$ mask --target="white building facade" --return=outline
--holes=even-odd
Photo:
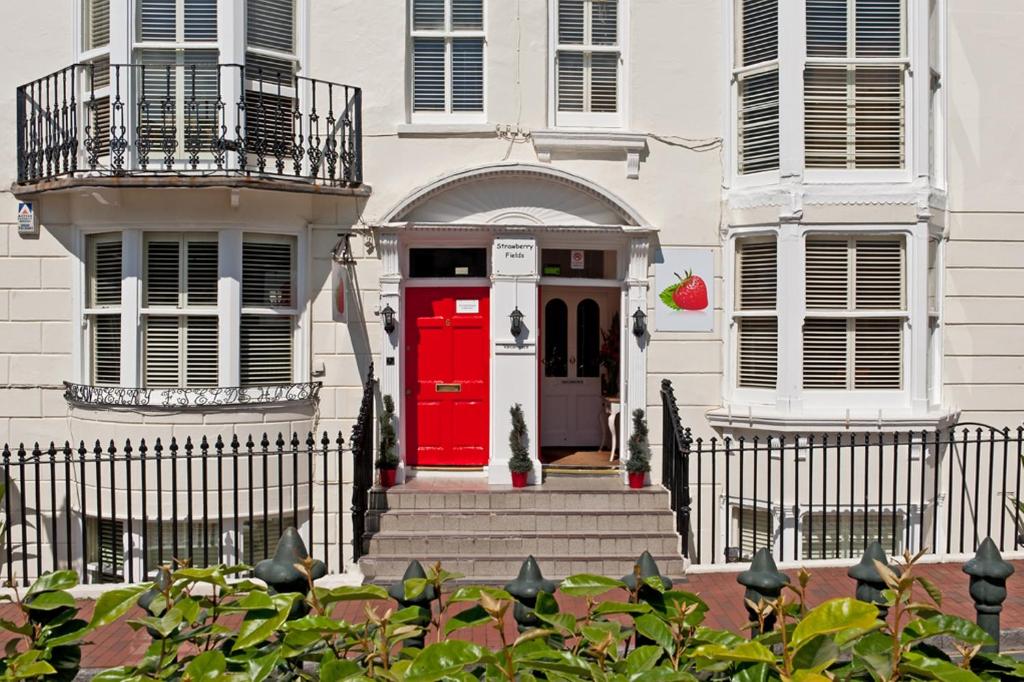
[[[32,443],[249,436],[349,430],[369,367],[395,402],[402,477],[440,468],[506,485],[511,406],[523,405],[538,480],[545,450],[604,447],[611,411],[615,442],[627,442],[632,410],[646,410],[656,451],[661,438],[660,382],[673,380],[682,422],[700,436],[936,429],[962,420],[1016,428],[1024,410],[1019,219],[1024,207],[1024,173],[1013,152],[1024,144],[1012,82],[1024,9],[1005,0],[742,0],[401,0],[47,0],[3,7],[10,32],[0,111],[8,221],[0,235],[0,441]],[[695,269],[708,300],[675,298],[673,286]]]

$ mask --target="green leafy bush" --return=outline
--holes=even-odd
[[[509,619],[515,600],[503,589],[450,585],[458,576],[436,565],[427,569],[427,577],[404,582],[405,603],[429,593],[442,594],[427,612],[420,606],[396,609],[383,588],[376,586],[323,588],[310,585],[308,616],[287,620],[297,594],[270,595],[260,584],[234,578],[246,567],[180,568],[155,588],[151,585],[111,591],[99,600],[92,622],[74,621],[74,603],[66,591],[75,581],[67,571],[43,577],[18,604],[30,615],[26,625],[2,624],[29,646],[9,648],[0,679],[70,679],[71,667],[58,668],[56,651],[63,646],[79,646],[85,633],[124,615],[144,590],[154,590],[146,601],[152,615],[128,621],[134,628],[147,628],[155,639],[141,662],[98,674],[97,682],[148,680],[381,680],[431,682],[446,680],[571,681],[724,680],[801,682],[823,680],[1024,680],[1024,664],[1007,657],[979,652],[990,638],[972,622],[940,613],[941,596],[935,586],[915,574],[916,557],[908,557],[901,576],[879,565],[888,587],[883,595],[892,617],[880,621],[878,606],[850,598],[834,599],[813,607],[806,601],[810,575],[802,571],[797,582],[779,600],[750,605],[760,625],[774,617],[774,629],[751,639],[703,625],[709,607],[698,595],[666,588],[658,578],[637,579],[634,590],[621,581],[596,575],[576,575],[561,581],[556,594],[583,600],[586,611],[580,616],[561,611],[556,595],[541,592],[532,610],[541,626],[510,636]],[[361,622],[347,622],[331,617],[339,603],[353,600],[366,602]],[[489,629],[498,645],[489,647],[456,638],[459,633],[475,628]],[[957,652],[952,658],[934,645],[934,637],[947,637]],[[58,616],[43,624],[32,611],[56,612]],[[422,648],[402,646],[419,639],[425,640]],[[312,562],[295,565],[309,575]],[[715,608],[742,608],[739,604],[715,604]]]

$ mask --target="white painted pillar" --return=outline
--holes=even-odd
[[[377,364],[377,374],[380,378],[380,396],[390,395],[394,401],[396,418],[398,423],[398,448],[401,461],[396,476],[397,482],[403,482],[406,477],[404,442],[405,442],[405,422],[401,417],[405,401],[401,371],[403,352],[402,341],[406,336],[406,331],[403,326],[403,308],[401,298],[401,273],[398,235],[394,233],[381,233],[379,246],[382,264],[382,274],[380,280],[381,291],[378,312],[389,305],[395,312],[395,330],[389,334],[384,330],[383,318],[378,317],[379,332],[382,339],[381,356]]]
[[[219,385],[226,387],[240,386],[240,330],[243,235],[241,229],[219,230],[218,237],[218,301],[219,315],[218,338],[220,360],[219,365]]]
[[[620,419],[621,462],[628,458],[628,440],[631,434],[632,412],[637,409],[647,410],[647,353],[654,327],[654,311],[649,308],[647,298],[649,286],[648,270],[650,243],[647,236],[630,239],[629,246],[626,285],[626,309],[623,315],[624,330],[622,347],[626,352],[626,380],[622,394],[625,399]],[[633,332],[633,315],[639,309],[647,315],[647,332],[638,338]],[[621,474],[625,482],[627,473],[623,465]]]
[[[511,484],[511,477],[508,467],[511,451],[508,440],[511,429],[511,409],[517,402],[522,406],[528,433],[528,447],[534,468],[529,480],[531,484],[541,481],[541,467],[539,451],[538,352],[537,343],[540,327],[537,292],[539,251],[535,236],[498,235],[492,244],[492,284],[490,304],[492,351],[491,378],[490,459],[485,471],[490,484]],[[522,330],[518,337],[512,336],[510,315],[517,307],[523,315]]]
[[[219,64],[241,65],[245,63],[244,0],[218,0],[218,34]],[[224,124],[227,130],[226,139],[237,139],[236,126],[240,124],[241,113],[239,106],[242,96],[242,74],[239,68],[224,66],[221,71],[221,99],[224,103]],[[238,154],[230,150],[225,161],[227,169],[238,169]]]
[[[122,300],[121,327],[121,364],[120,385],[128,387],[141,387],[140,336],[140,301],[143,266],[143,242],[142,231],[130,228],[122,233],[122,284],[121,288]],[[89,381],[93,378],[90,371],[86,367],[86,376]]]

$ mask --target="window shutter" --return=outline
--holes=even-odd
[[[898,389],[902,388],[902,334],[903,322],[899,319],[859,319],[854,322],[854,354],[853,389],[873,389],[877,390]]]
[[[777,319],[774,315],[777,297],[777,243],[773,240],[742,240],[737,243],[737,310],[741,312],[754,311],[767,311],[771,316],[741,317],[737,324],[738,354],[737,386],[747,388],[776,388],[778,363],[778,328]]]
[[[246,9],[246,19],[247,45],[289,54],[295,54],[295,0],[247,0]]]
[[[484,70],[483,61],[484,47],[482,38],[455,38],[452,42],[452,111],[483,111]]]
[[[754,388],[775,389],[777,385],[778,361],[778,336],[777,319],[773,317],[751,317],[740,319],[738,323],[738,386],[745,388]]]
[[[591,42],[596,45],[616,45],[618,41],[618,0],[591,0],[592,11],[591,22]]]
[[[181,385],[180,374],[180,349],[179,317],[173,316],[146,316],[144,327],[144,379],[146,387],[177,387]]]
[[[805,287],[806,305],[808,309],[820,309],[847,310],[849,306],[849,242],[845,239],[808,239],[806,244],[805,275]]]
[[[591,78],[590,111],[597,112],[608,112],[615,113],[618,109],[617,103],[618,85],[618,69],[619,55],[615,53],[594,53],[590,54]]]
[[[110,23],[109,0],[83,0],[83,41],[85,50],[91,50],[105,47],[109,45]]]
[[[848,319],[820,319],[810,318],[805,320],[803,331],[803,387],[809,389],[843,389],[847,387],[848,329]]]
[[[413,106],[415,111],[445,111],[445,40],[441,38],[415,38],[413,42]]]
[[[556,66],[557,74],[557,96],[558,110],[568,112],[584,112],[584,86],[585,70],[584,66],[585,56],[582,52],[558,52]]]
[[[184,0],[184,39],[189,42],[217,42],[217,6],[218,0]]]
[[[176,0],[139,0],[139,34],[142,41],[151,42],[175,42],[177,38],[177,13]]]
[[[413,30],[433,30],[440,31],[445,29],[445,0],[414,0],[413,5]]]
[[[451,28],[454,30],[483,30],[483,0],[451,0]]]
[[[858,240],[856,244],[856,260],[855,303],[858,310],[880,309],[899,310],[904,307],[903,293],[904,269],[903,244],[902,240]]]
[[[243,314],[241,318],[240,339],[240,377],[242,386],[285,384],[292,382],[292,318],[288,316],[254,315]]]
[[[180,241],[165,241],[149,240],[146,246],[145,301],[144,305],[148,307],[178,307],[181,301],[180,296]]]
[[[585,0],[558,0],[558,43],[564,45],[583,45],[585,41]]]
[[[807,0],[807,46],[808,64],[805,71],[805,141],[806,165],[810,168],[903,168],[905,161],[905,108],[904,79],[905,65],[900,60],[906,53],[904,20],[906,0]],[[852,59],[893,60],[890,64],[853,64]],[[841,60],[837,63],[823,63],[821,59]]]
[[[861,511],[834,513],[811,512],[800,525],[803,544],[803,559],[855,558],[860,556],[867,544],[876,540],[880,541],[885,550],[895,555],[904,552],[905,521],[903,513],[897,513],[894,526],[891,511],[883,510],[880,519],[877,511],[865,512]],[[850,546],[854,549],[850,555]]]
[[[123,567],[124,557],[123,538],[124,530],[122,521],[113,519],[92,519],[90,524],[93,549],[91,553],[96,565],[99,582],[123,582]]]
[[[121,314],[100,314],[91,317],[92,354],[92,381],[97,385],[116,386],[120,384],[121,323]]]
[[[121,302],[122,256],[122,242],[119,236],[113,239],[97,237],[91,239],[91,251],[89,255],[90,269],[89,283],[90,289],[89,303],[90,307],[98,307],[119,306]]]
[[[744,174],[779,169],[779,119],[779,88],[778,57],[778,0],[740,0],[738,7],[739,14],[736,63],[745,70],[737,74],[738,114],[738,151],[737,160],[739,173]]]
[[[743,559],[748,560],[761,548],[772,548],[774,536],[774,517],[767,509],[744,508],[734,508],[733,513],[734,533],[733,537]]]
[[[218,274],[218,243],[214,241],[190,241],[186,243],[187,253],[187,280],[186,301],[189,306],[217,306]]]
[[[188,316],[186,320],[186,336],[185,340],[186,358],[186,387],[204,387],[217,386],[219,377],[218,370],[218,316]]]
[[[293,262],[292,243],[288,241],[274,242],[246,241],[243,245],[243,268],[242,301],[243,307],[270,308],[291,308],[294,304],[292,287],[293,273]]]

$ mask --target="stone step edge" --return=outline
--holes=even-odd
[[[679,534],[672,530],[656,531],[624,531],[620,530],[606,531],[586,531],[584,536],[580,531],[495,531],[491,530],[469,531],[396,531],[389,530],[373,532],[369,531],[363,533],[364,540],[379,538],[416,540],[421,539],[478,538],[499,540],[510,539],[551,539],[564,538],[568,539],[607,538],[621,539],[642,538],[664,538],[671,537],[680,538]]]
[[[592,488],[574,488],[570,490],[563,490],[544,489],[540,487],[517,488],[498,486],[485,490],[468,490],[459,488],[403,489],[401,486],[387,489],[373,489],[369,492],[378,495],[399,495],[466,494],[502,495],[513,494],[540,494],[559,495],[582,494],[635,495],[669,495],[669,490],[660,486],[652,486],[641,489],[632,489],[623,484],[622,489]]]
[[[414,515],[433,514],[456,515],[489,515],[489,516],[514,514],[529,515],[550,515],[554,512],[561,512],[561,516],[582,515],[609,515],[636,516],[638,509],[611,509],[607,508],[589,509],[533,509],[513,508],[509,509],[481,508],[477,507],[469,508],[402,508],[368,509],[368,513],[399,515]],[[664,509],[643,509],[644,516],[654,513],[675,515],[671,509]]]
[[[411,557],[407,554],[399,556],[376,553],[365,555],[358,560],[360,564],[366,562],[373,563],[381,561],[403,561],[407,564],[414,558],[426,567],[440,561],[443,568],[445,561],[505,561],[520,564],[527,558],[522,556],[500,555],[449,555],[433,556],[428,558],[416,557]],[[532,554],[539,561],[577,561],[592,562],[615,561],[638,561],[639,556],[609,555],[604,555],[598,558],[584,558],[577,555],[555,554]],[[668,562],[682,562],[686,560],[680,555],[655,554],[651,556],[659,566]]]

